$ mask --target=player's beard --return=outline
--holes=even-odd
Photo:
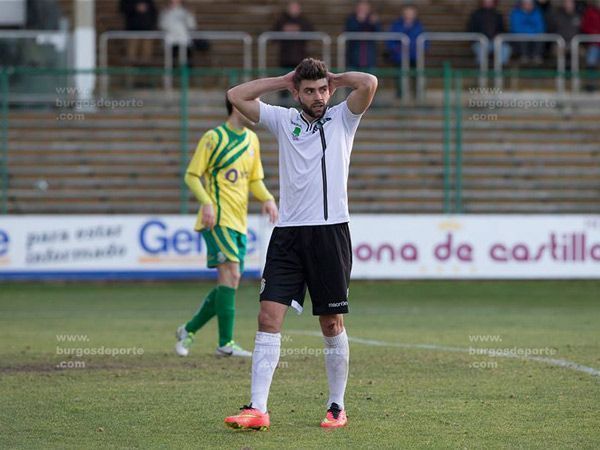
[[[298,98],[298,102],[302,109],[307,115],[313,119],[317,119],[323,116],[324,113],[326,109],[326,105],[324,102],[317,105],[316,106],[322,106],[323,110],[321,112],[317,112],[315,109],[315,104],[314,103],[312,108],[302,102],[302,101],[299,96]]]

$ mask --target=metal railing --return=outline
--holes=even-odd
[[[72,41],[71,34],[65,30],[0,30],[0,39],[36,39],[36,44],[52,44],[56,46],[64,45],[67,56],[67,63],[70,65],[72,53]]]
[[[164,66],[166,73],[163,79],[164,83],[164,87],[168,90],[172,88],[172,78],[169,71],[173,68],[173,55],[172,48],[178,44],[169,41],[165,32],[159,31],[109,31],[101,34],[99,41],[99,66],[105,70],[108,66],[108,46],[109,40],[128,40],[132,39],[153,40],[163,40]],[[201,39],[209,41],[238,41],[242,42],[243,48],[243,56],[242,67],[247,71],[251,70],[252,66],[252,49],[253,39],[248,33],[235,31],[197,31],[195,32],[190,32],[190,39]],[[178,58],[181,65],[187,63],[187,54],[183,46],[179,46]],[[102,77],[101,88],[102,95],[106,95],[108,87],[108,73]]]
[[[37,61],[20,61],[16,63],[10,64],[10,61],[0,60],[0,66],[7,66],[11,65],[22,66],[39,66],[51,62],[54,69],[65,69],[73,66],[73,41],[72,34],[65,29],[59,30],[0,30],[0,40],[5,39],[24,41],[27,40],[34,41],[36,45],[52,45],[56,50],[63,57],[57,60],[54,54],[46,56],[44,63]],[[13,91],[11,94],[11,101],[38,102],[53,101],[56,95],[52,94],[42,93],[38,91],[39,86],[23,86],[22,92],[17,93]],[[23,49],[19,45],[14,51],[20,52],[22,57]],[[65,83],[69,85],[72,83],[72,79],[66,79]],[[36,57],[40,57],[40,52]]]
[[[436,41],[445,42],[479,42],[481,45],[481,51],[484,55],[488,55],[489,49],[489,40],[484,34],[478,33],[463,33],[445,32],[441,33],[435,32],[425,32],[418,36],[416,44],[417,56],[417,70],[418,74],[417,83],[417,98],[422,99],[426,88],[425,65],[425,46],[426,42]],[[483,89],[487,84],[488,60],[486,56],[485,58],[480,58],[479,77],[479,84]]]
[[[495,89],[503,89],[502,64],[502,45],[506,42],[553,42],[557,44],[557,49],[556,53],[557,61],[557,72],[556,83],[558,93],[562,95],[565,89],[565,74],[566,66],[565,55],[566,43],[564,38],[557,34],[542,33],[542,34],[506,34],[498,34],[494,39],[493,43],[494,47],[494,61],[495,83]]]
[[[346,67],[346,50],[348,41],[400,41],[402,48],[401,81],[403,98],[407,98],[409,91],[409,79],[408,77],[410,69],[409,53],[410,39],[406,34],[397,32],[344,32],[337,37],[337,70],[343,72]]]
[[[70,102],[62,106],[57,106],[39,115],[39,122],[35,123],[37,132],[42,137],[41,141],[35,138],[35,144],[23,145],[22,139],[31,140],[26,136],[21,138],[23,126],[19,111],[25,111],[20,104],[13,119],[10,115],[14,112],[9,109],[9,100],[13,103],[12,90],[20,77],[52,77],[60,82],[64,76],[75,77],[102,74],[105,70],[97,69],[53,69],[22,67],[13,68],[0,68],[0,213],[14,213],[20,210],[19,202],[26,207],[27,195],[23,196],[24,183],[19,174],[23,173],[19,158],[31,160],[30,156],[22,155],[21,149],[35,145],[35,151],[44,150],[54,151],[67,143],[65,150],[72,151],[68,142],[71,138],[69,133],[56,140],[47,138],[47,128],[64,131],[70,128],[65,124],[59,124],[55,121],[83,120],[85,116],[81,113],[81,118],[74,118],[79,115],[76,102]],[[474,168],[469,166],[468,152],[463,155],[463,133],[478,133],[484,136],[489,130],[493,130],[492,126],[479,126],[474,122],[498,120],[497,109],[506,107],[509,113],[514,108],[523,109],[509,97],[502,99],[499,105],[493,93],[483,95],[488,96],[481,105],[478,104],[472,93],[464,87],[462,80],[476,78],[479,74],[478,69],[456,70],[446,64],[443,71],[436,69],[428,69],[428,78],[441,77],[443,81],[443,109],[441,118],[442,144],[441,148],[433,147],[442,155],[443,185],[443,211],[449,213],[463,212],[463,156],[467,156],[466,173]],[[162,117],[164,104],[173,109],[178,106],[178,111],[171,111],[177,123],[169,123],[165,129],[177,129],[179,133],[178,143],[179,153],[177,157],[177,174],[173,179],[173,187],[179,181],[178,202],[174,196],[170,200],[174,205],[179,204],[179,210],[184,213],[188,210],[190,199],[189,192],[182,180],[189,159],[192,133],[199,132],[199,124],[190,123],[190,105],[197,105],[197,101],[204,98],[204,93],[190,90],[190,79],[218,76],[229,77],[229,82],[253,75],[239,68],[234,68],[225,72],[218,69],[190,69],[185,66],[171,70],[173,77],[178,77],[180,93],[179,97],[166,95],[150,96],[158,102],[145,105],[150,107],[147,114],[142,111],[131,111],[130,118],[144,116],[144,121],[154,113]],[[113,131],[122,138],[112,144],[110,150],[127,149],[135,148],[140,143],[142,149],[154,152],[156,148],[164,148],[163,144],[157,147],[151,144],[146,148],[146,138],[143,143],[135,140],[128,142],[129,130],[134,130],[144,136],[138,123],[127,124],[127,120],[117,119],[109,115],[105,118],[111,122],[105,125],[113,127],[115,119],[120,122]],[[39,168],[33,165],[33,174],[42,173],[46,176],[51,177],[65,169],[65,174],[78,173],[100,155],[94,156],[93,152],[97,152],[98,143],[92,138],[90,142],[91,159],[84,158],[76,173],[62,166],[61,159],[65,157],[60,155],[52,167]],[[368,131],[377,147],[381,132],[383,141],[387,141],[383,134],[394,129],[394,139],[404,139],[410,142],[412,133],[403,134],[404,138],[395,134],[395,123],[382,125],[380,129],[378,123]],[[109,72],[121,74],[132,73],[151,76],[164,74],[165,68],[111,68]],[[532,70],[522,74],[523,77],[537,80],[546,78],[552,80],[557,76],[556,71]],[[397,69],[373,69],[373,73],[380,77],[397,77]],[[91,129],[92,125],[81,127],[75,124],[73,130],[77,132],[79,141],[86,138],[86,130]],[[388,103],[390,98],[380,98],[378,103],[385,108],[395,107],[405,109],[397,103]],[[593,136],[595,124],[587,123],[580,128],[589,136]],[[139,169],[136,157],[129,162],[124,158],[127,164],[132,164],[132,174]],[[106,171],[106,154],[102,154],[98,161],[103,161],[100,174]],[[124,109],[131,108],[126,101],[125,106],[99,106],[99,108]],[[156,128],[156,121],[150,120],[143,125],[149,130]],[[473,147],[472,139],[466,139],[465,146],[468,150]],[[541,139],[539,145],[550,145],[551,139]],[[375,163],[383,168],[387,165],[385,158]],[[410,119],[410,114],[404,112],[400,120]],[[600,72],[594,71],[590,76],[600,79]],[[500,129],[509,138],[511,129]],[[596,171],[595,166],[587,173],[588,178]],[[15,135],[15,139],[8,139],[9,130]],[[159,168],[168,172],[173,168],[164,166]],[[474,113],[475,117],[471,115],[462,117],[463,112]],[[488,141],[494,142],[498,138],[490,135]],[[194,122],[204,119],[194,114]],[[585,170],[582,166],[578,166],[574,171]],[[105,146],[100,143],[101,152],[105,152]],[[593,139],[589,145],[595,152]],[[73,118],[61,118],[61,116],[76,116]],[[170,165],[172,156],[167,156]],[[98,113],[94,118],[102,119]],[[167,141],[177,139],[170,136]],[[43,141],[43,133],[46,133],[46,137]],[[428,126],[424,129],[435,129]],[[33,186],[36,189],[46,189]],[[485,112],[492,111],[493,115]],[[414,145],[421,145],[420,141]],[[127,172],[117,171],[122,174]]]
[[[101,34],[99,38],[99,67],[105,70],[108,66],[108,44],[110,40],[130,40],[134,39],[141,40],[159,40],[163,41],[163,44],[166,48],[165,33],[161,31],[108,31]],[[101,96],[106,97],[108,89],[109,79],[108,73],[105,73],[101,78],[100,84]],[[169,87],[170,81],[165,74],[164,79],[164,84],[166,90]],[[166,55],[171,52],[164,48],[165,68],[167,67]]]
[[[330,67],[331,61],[331,38],[327,33],[321,32],[296,32],[274,31],[270,31],[260,34],[257,41],[258,43],[258,68],[261,74],[263,74],[267,67],[267,46],[268,42],[276,40],[307,41],[320,41],[322,44],[322,59],[328,67]]]
[[[579,49],[581,43],[600,43],[600,34],[586,35],[581,35],[581,34],[573,37],[570,43],[571,59],[571,64],[572,80],[571,84],[573,94],[580,92],[579,61]]]
[[[9,185],[8,160],[8,146],[9,108],[8,99],[9,101],[9,75],[8,70],[0,67],[0,91],[1,95],[0,116],[0,187],[1,191],[0,204],[0,214],[8,214],[8,189]]]

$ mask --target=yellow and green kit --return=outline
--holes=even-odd
[[[264,173],[260,157],[260,147],[258,138],[255,133],[247,128],[235,129],[227,122],[203,134],[186,172],[186,182],[201,204],[214,204],[217,225],[212,229],[205,229],[202,224],[202,213],[200,208],[194,229],[202,232],[207,248],[207,267],[214,267],[227,261],[238,262],[242,272],[244,258],[246,253],[247,215],[249,191],[261,202],[274,199],[263,184]],[[205,183],[203,187],[201,181],[202,177]]]

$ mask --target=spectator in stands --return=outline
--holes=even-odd
[[[278,18],[274,26],[274,31],[294,32],[313,31],[313,26],[311,22],[302,15],[302,8],[299,1],[290,1],[287,5],[285,10]],[[282,40],[280,44],[279,66],[288,70],[293,70],[302,60],[308,56],[306,46],[307,42],[303,40]]]
[[[520,0],[512,11],[510,17],[511,33],[537,35],[545,32],[546,27],[544,18],[540,9],[536,7],[534,0]],[[544,48],[544,42],[527,41],[517,42],[519,51],[521,63],[528,64],[531,60],[536,65],[540,65],[544,62],[542,56]]]
[[[541,11],[543,16],[546,17],[553,11],[552,3],[551,0],[535,0],[535,4],[537,8]]]
[[[575,0],[576,10],[580,16],[584,16],[583,15],[588,5],[588,1],[586,0]]]
[[[129,31],[147,31],[156,30],[157,22],[157,11],[153,0],[120,0],[120,10],[125,20],[125,29]],[[151,60],[153,48],[153,41],[148,39],[129,39],[127,42],[127,56],[128,64],[135,65],[140,62],[145,64],[149,64]]]
[[[549,25],[557,11],[557,10],[550,0],[535,0],[536,5],[542,13],[547,25],[548,30]],[[576,12],[580,18],[586,6],[586,0],[576,0],[574,3]],[[553,45],[551,42],[544,42],[544,57],[548,55]],[[553,31],[547,31],[553,33],[558,32],[555,30]],[[567,52],[569,49],[567,46]],[[570,40],[571,38],[567,39]]]
[[[581,29],[584,34],[600,34],[600,0],[596,0],[595,4],[590,4],[585,10],[583,16]],[[589,45],[587,52],[586,63],[588,69],[594,69],[598,67],[600,60],[600,41]]]
[[[61,20],[63,16],[60,6],[56,0],[48,0],[41,2],[33,0],[28,0],[26,4],[26,28],[34,30],[59,30],[61,25]]]
[[[402,16],[392,23],[389,32],[400,32],[406,34],[410,39],[409,56],[411,68],[415,66],[417,57],[416,43],[418,36],[425,31],[423,26],[418,18],[418,12],[416,7],[412,5],[408,5],[403,9]],[[387,41],[388,58],[394,63],[398,65],[402,64],[402,44],[398,41]]]
[[[172,48],[174,60],[178,58],[181,51],[185,52],[187,56],[187,64],[190,65],[192,57],[192,47],[193,41],[189,33],[197,27],[195,15],[183,6],[183,0],[170,0],[167,8],[160,12],[159,25],[160,29],[166,32],[166,38],[167,46]]]
[[[558,34],[562,36],[568,44],[575,35],[579,34],[581,26],[581,17],[577,10],[575,0],[563,0],[562,6],[556,9],[553,9],[547,17],[548,32]],[[570,50],[568,46],[566,50]]]
[[[381,24],[377,15],[372,10],[371,2],[367,0],[359,0],[356,4],[354,13],[347,18],[345,27],[345,31],[350,32],[377,32],[381,31]],[[348,42],[347,51],[347,64],[350,68],[357,69],[368,69],[376,66],[377,56],[377,45],[375,41],[359,41],[353,40]]]
[[[543,13],[545,18],[549,17],[549,15],[556,9],[552,5],[551,0],[536,0],[536,5]],[[575,8],[577,12],[580,16],[582,15],[587,6],[587,0],[575,0]]]
[[[494,51],[493,40],[495,36],[505,32],[504,22],[502,15],[497,9],[497,0],[482,0],[479,8],[473,11],[469,19],[467,27],[467,32],[479,33],[484,34],[490,41],[490,45],[488,51],[489,55],[484,55],[480,42],[473,43],[473,50],[476,56],[478,64],[481,65],[483,58],[493,54]],[[502,65],[504,65],[509,61],[511,53],[511,46],[507,43],[503,43],[501,51],[501,57]]]

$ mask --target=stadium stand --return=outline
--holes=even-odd
[[[115,91],[110,94],[139,99],[145,105],[141,108],[114,108],[85,112],[38,109],[11,109],[9,116],[9,213],[178,213],[181,178],[180,132],[181,118],[178,90],[166,96],[157,81],[157,90]],[[597,107],[597,98],[584,96],[564,106],[526,109],[506,108],[495,111],[468,108],[469,96],[464,94],[462,184],[462,212],[499,212],[600,213],[600,112]],[[426,213],[442,212],[444,199],[443,110],[441,101],[404,107],[384,90],[378,94],[375,106],[366,116],[357,136],[351,169],[350,194],[352,212]],[[255,36],[269,28],[281,7],[280,1],[235,1],[235,14],[231,14],[234,2],[191,1],[187,4],[196,11],[200,28],[207,30],[231,29],[250,32]],[[197,83],[189,95],[188,154],[192,152],[202,132],[223,121],[223,85],[210,90],[200,89]],[[423,23],[431,31],[462,31],[474,2],[419,2]],[[351,1],[319,2],[303,1],[305,11],[318,28],[335,36],[342,30],[345,17],[351,10]],[[446,59],[450,59],[454,67],[473,67],[473,59],[469,44],[440,44],[433,45],[427,65],[438,66]],[[97,33],[123,28],[115,1],[96,0]],[[277,159],[275,142],[269,134],[260,130],[267,185],[277,193]],[[213,46],[208,64],[219,67],[239,66],[239,48],[218,43]],[[389,24],[399,13],[398,1],[377,2],[377,7],[384,24]],[[119,65],[122,47],[111,46],[110,64]],[[72,16],[72,0],[61,0],[64,13]],[[156,65],[161,67],[162,59],[156,46]],[[196,207],[190,196],[187,210],[194,211]],[[427,85],[440,87],[442,81],[438,79]]]
[[[16,213],[179,213],[180,117],[178,99],[158,101],[152,91],[136,94],[145,103],[142,111],[133,108],[105,110],[69,120],[57,120],[55,111],[10,111],[9,156],[10,179],[9,210]],[[463,200],[465,212],[600,212],[600,146],[597,139],[600,113],[590,102],[577,109],[501,110],[483,120],[469,120],[478,110],[465,110],[463,122]],[[441,212],[443,197],[442,110],[434,107],[378,107],[369,112],[357,136],[351,170],[350,191],[352,212]],[[222,92],[194,94],[190,111],[188,149],[191,154],[202,132],[223,120]],[[276,145],[269,133],[259,128],[267,183],[277,193],[277,164]],[[190,197],[189,211],[196,209]]]
[[[187,0],[187,7],[195,11],[199,30],[211,31],[228,30],[246,31],[255,37],[263,32],[270,30],[283,7],[283,2],[275,0],[254,1],[250,0],[230,1]],[[420,7],[420,17],[428,31],[464,31],[470,10],[464,3],[449,0],[432,2],[426,0],[415,3]],[[342,32],[347,15],[352,12],[352,1],[344,0],[332,0],[325,2],[314,0],[302,1],[304,14],[315,24],[315,29],[335,36]],[[432,66],[440,66],[444,60],[450,57],[460,67],[473,67],[473,57],[468,43],[460,44],[439,44],[432,46],[430,57]],[[106,31],[123,29],[123,21],[118,9],[118,2],[111,0],[96,0],[96,18],[98,35]],[[217,67],[229,67],[238,65],[240,47],[229,43],[220,43],[215,45],[210,53],[210,61],[201,65],[210,64]],[[387,0],[376,2],[376,7],[385,29],[397,18],[401,11],[401,2]],[[124,46],[115,45],[110,51],[109,62],[112,65],[124,63]],[[61,0],[62,10],[72,18],[72,0]],[[155,49],[156,64],[161,66],[162,60],[160,47],[156,44]],[[274,64],[275,51],[270,56],[269,63]],[[163,5],[158,0],[156,5]],[[382,57],[379,63],[384,64]]]

